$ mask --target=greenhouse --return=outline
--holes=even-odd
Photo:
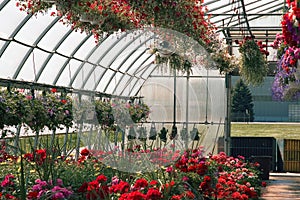
[[[299,6],[296,1],[261,0],[257,1],[239,0],[226,1],[214,0],[161,1],[111,0],[0,0],[0,102],[1,164],[3,164],[1,176],[0,199],[177,199],[258,199],[261,194],[261,178],[257,163],[252,163],[241,157],[231,157],[231,122],[241,115],[253,120],[253,105],[232,109],[233,76],[239,76],[246,86],[259,87],[269,77],[275,78],[269,95],[278,101],[297,100],[300,88],[296,68],[299,57],[298,12]],[[238,175],[232,179],[241,186],[233,190],[225,176],[240,168],[239,176],[247,185],[238,180]]]

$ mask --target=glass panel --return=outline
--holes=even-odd
[[[112,35],[110,36],[102,42],[100,43],[98,48],[97,49],[90,57],[91,58],[88,58],[89,61],[94,63],[98,62],[97,63],[101,62],[99,60],[100,56],[101,56],[108,50],[109,50],[114,43],[115,42],[118,40],[118,37],[114,35]],[[105,67],[107,67],[106,65]]]
[[[129,59],[126,60],[119,70],[119,71],[126,72],[128,69],[139,56],[141,56],[142,52],[144,52],[144,49],[140,49],[142,48],[138,49],[131,55]]]
[[[108,65],[111,63],[116,56],[121,56],[119,55],[123,52],[126,56],[128,54],[128,50],[126,50],[126,49],[128,45],[133,45],[133,44],[137,45],[139,43],[140,45],[140,41],[139,40],[135,40],[136,36],[136,33],[134,32],[132,33],[130,33],[124,37],[118,40],[118,43],[115,45],[113,47],[112,45],[110,50],[100,62],[101,65],[106,67],[110,67]],[[124,53],[123,51],[127,51],[127,54],[126,52]]]
[[[61,68],[62,65],[66,62],[67,58],[60,56],[56,54],[54,54],[51,58],[47,64],[40,77],[38,81],[38,82],[42,83],[53,84],[53,82],[56,76]]]
[[[123,75],[122,73],[118,72],[114,75],[114,76],[112,80],[110,82],[107,88],[104,92],[110,94],[111,94],[120,80]]]
[[[39,71],[43,64],[49,54],[42,51],[38,49],[34,49],[24,64],[18,76],[17,75],[17,79],[28,81],[34,81],[35,79],[35,74]]]
[[[117,95],[121,95],[120,94],[124,88],[131,77],[130,76],[125,74],[121,80],[119,84],[115,89],[114,93],[113,94]]]
[[[105,68],[103,68],[99,66],[98,65],[90,76],[89,78],[88,76],[88,80],[85,86],[84,85],[84,89],[89,90],[94,90],[94,89],[96,86],[97,82],[102,75],[105,71]]]
[[[86,36],[86,33],[81,33],[77,31],[73,31],[63,42],[57,50],[57,52],[59,52],[65,55],[71,55],[71,54],[74,50]]]
[[[138,68],[142,69],[143,67],[152,62],[155,60],[155,56],[154,55],[150,56],[148,53],[144,53],[130,68],[128,71],[129,75],[130,74],[138,73]],[[143,66],[140,65],[145,61],[146,58],[147,60],[147,62],[143,64]]]
[[[55,47],[57,44],[61,39],[70,29],[69,27],[63,25],[62,23],[58,22],[46,33],[46,34],[39,43],[38,45],[42,48],[47,50],[52,51]]]
[[[83,84],[86,80],[87,77],[90,73],[93,68],[93,65],[89,64],[90,63],[85,63],[76,77],[76,79],[74,81],[72,86],[77,89],[82,89]],[[91,91],[91,88],[90,89]]]
[[[139,92],[141,87],[144,83],[145,81],[142,79],[138,79],[136,82],[136,83],[131,90],[129,94],[129,96],[141,96],[141,91],[139,95],[138,92]]]
[[[151,109],[150,115],[149,118],[153,121],[157,121],[161,122],[168,121],[170,122],[173,121],[173,78],[149,78],[145,83],[142,88],[141,93],[145,98],[144,100],[146,104],[148,104]]]
[[[126,86],[124,90],[121,94],[123,96],[130,96],[130,94],[134,88],[135,86],[135,84],[139,79],[135,77],[133,77]]]
[[[15,35],[15,39],[31,45],[35,42],[35,41],[40,35],[54,19],[54,17],[50,17],[49,15],[44,15],[38,14],[38,16],[36,17],[34,16],[30,18],[20,30],[16,36]]]
[[[29,49],[29,48],[14,42],[10,42],[10,43],[4,53],[0,58],[0,68],[1,74],[0,72],[2,78],[13,78],[13,76],[15,72],[22,60],[22,59],[25,55]]]
[[[113,71],[109,69],[105,72],[105,73],[100,81],[100,82],[97,87],[96,91],[103,92],[104,92],[104,90],[107,85],[108,83],[109,85],[109,82],[110,78],[114,75],[114,71]]]
[[[96,45],[94,41],[94,40],[93,36],[90,36],[88,40],[83,44],[81,46],[78,51],[74,54],[74,57],[84,60],[85,60],[90,52]]]
[[[74,59],[71,59],[70,61],[65,68],[62,73],[61,73],[56,85],[65,86],[69,86],[69,84],[71,80],[75,73],[78,69],[81,64],[82,63]]]
[[[131,64],[135,58],[136,59],[146,48],[146,46],[145,42],[150,36],[149,34],[145,35],[145,34],[140,35],[142,36],[137,36],[133,38],[130,37],[133,37],[129,34],[127,37],[120,41],[120,43],[124,43],[124,45],[125,46],[121,47],[126,49],[120,49],[122,50],[116,59],[111,66],[111,68],[116,70],[120,68],[120,64],[125,61],[126,62]],[[128,39],[128,38],[132,39],[126,44],[125,41],[129,40]],[[118,49],[118,45],[114,48]],[[133,34],[137,34],[139,33],[135,33]],[[135,54],[135,56],[132,55]],[[128,57],[129,55],[129,59]]]
[[[23,19],[25,18],[26,14],[27,13],[19,11],[15,4],[17,2],[13,1],[11,1],[1,10],[0,15],[0,22],[1,20],[0,33],[1,37],[7,38],[14,32],[16,28]]]
[[[145,79],[147,79],[151,72],[153,72],[153,69],[158,65],[154,64],[150,64],[152,65],[148,65],[142,72],[141,70],[141,75],[138,75]]]

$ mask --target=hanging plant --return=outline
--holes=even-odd
[[[202,1],[195,0],[183,1],[170,1],[150,0],[146,1],[134,0],[104,0],[100,1],[88,0],[58,0],[54,1],[32,0],[20,0],[16,3],[20,10],[31,14],[40,13],[45,13],[51,9],[51,15],[62,17],[61,21],[65,24],[70,25],[77,30],[93,33],[97,39],[105,33],[110,34],[114,32],[123,31],[146,27],[157,27],[171,29],[185,34],[191,37],[203,45],[209,43],[212,30],[214,30],[214,26],[209,21],[210,17],[205,14],[207,10]],[[84,19],[88,15],[88,20]]]
[[[175,53],[170,54],[166,55],[167,54],[161,54],[157,49],[153,49],[152,51],[151,49],[151,53],[155,54],[155,64],[167,64],[171,69],[183,72],[183,73],[187,72],[191,73],[192,71],[192,64],[186,59],[179,55]]]
[[[111,127],[113,127],[114,123],[114,117],[111,103],[109,102],[111,101],[103,100],[96,100],[95,102],[95,106],[96,114],[98,121],[102,128],[107,129]]]
[[[241,53],[240,58],[240,73],[244,80],[246,84],[248,84],[259,85],[263,83],[264,79],[264,78],[267,74],[267,67],[268,69],[267,61],[265,55],[269,53],[267,52],[263,52],[262,48],[260,48],[256,41],[253,38],[249,37],[245,37],[243,41],[239,43],[240,42],[236,41],[240,46],[239,47],[239,52]]]
[[[289,8],[288,12],[283,15],[281,23],[282,27],[282,33],[277,33],[275,40],[272,45],[273,49],[277,49],[277,57],[278,59],[276,72],[272,87],[272,95],[274,100],[280,100],[278,101],[287,100],[298,100],[300,96],[300,87],[299,83],[300,79],[300,75],[298,67],[300,62],[300,40],[299,29],[300,11],[299,2],[297,5],[297,1],[290,0],[286,2]]]

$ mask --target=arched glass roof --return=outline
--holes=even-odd
[[[96,91],[115,95],[130,96],[135,95],[156,67],[153,63],[154,59],[154,55],[148,53],[150,44],[155,40],[155,34],[142,31],[126,32],[118,33],[102,39],[96,45],[93,35],[85,33],[76,32],[59,21],[59,18],[50,16],[50,10],[47,14],[28,15],[24,12],[21,12],[15,5],[17,1],[1,0],[0,7],[0,65],[1,69],[0,78],[5,79],[31,82],[87,90]],[[234,1],[208,0],[203,2],[208,8],[208,14],[212,16],[211,20],[223,34],[226,39],[232,40],[236,37],[247,34],[246,32],[252,33],[256,28],[264,31],[269,30],[268,37],[275,37],[275,32],[280,28],[278,24],[284,3],[283,0],[262,0],[256,1],[244,0]],[[270,19],[276,17],[276,29],[271,33]],[[262,21],[269,23],[270,29]]]
[[[59,18],[48,15],[37,14],[37,16],[26,15],[26,13],[19,11],[15,5],[16,1],[2,1],[0,5],[0,18],[2,23],[0,30],[0,59],[1,73],[0,78],[5,79],[19,80],[86,90],[96,91],[116,95],[128,96],[134,95],[133,91],[137,91],[138,89],[133,90],[132,85],[139,88],[152,72],[156,65],[152,64],[154,59],[154,55],[148,53],[149,45],[153,39],[153,34],[146,34],[142,31],[137,31],[125,33],[119,33],[104,38],[96,45],[95,40],[91,34],[77,32],[59,22]]]

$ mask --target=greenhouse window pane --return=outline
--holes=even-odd
[[[129,94],[129,96],[141,96],[141,92],[139,95],[138,92],[139,92],[142,85],[144,84],[145,80],[141,79],[139,79],[135,82],[133,83],[136,85],[134,85]]]
[[[14,42],[10,42],[10,43],[7,48],[3,54],[0,58],[1,74],[0,72],[2,78],[9,78],[7,77],[13,78],[13,76],[15,72],[22,60],[22,59],[26,54],[29,49],[29,48]]]
[[[61,39],[70,29],[69,27],[63,25],[62,23],[58,22],[46,33],[46,34],[38,44],[38,46],[49,51],[52,51]]]
[[[67,37],[59,47],[56,51],[65,55],[70,56],[74,50],[82,41],[86,36],[86,33],[81,33],[77,31],[74,31],[69,35]]]
[[[46,59],[49,54],[42,51],[38,49],[34,49],[32,53],[29,56],[24,64],[17,77],[17,79],[21,80],[30,81],[34,81],[36,73],[39,71]]]
[[[135,51],[133,53],[124,63],[120,68],[119,71],[126,72],[127,72],[127,71],[132,64],[133,66],[134,61],[135,63],[144,51],[146,49],[144,48],[145,49],[140,48]]]
[[[115,35],[115,37],[111,36],[109,36],[109,37],[105,39],[105,40],[101,42],[97,48],[93,53],[88,59],[88,61],[98,64],[101,61],[98,59],[105,55],[106,51],[108,51],[111,47],[118,39]]]
[[[135,84],[139,79],[135,77],[134,77],[128,81],[125,86],[123,92],[122,90],[121,95],[126,96],[130,96],[131,91],[134,89]]]
[[[115,72],[111,70],[108,69],[103,76],[100,81],[96,89],[96,91],[104,92],[104,90],[109,82],[110,78],[114,75]]]
[[[85,83],[88,77],[90,77],[90,74],[92,70],[95,67],[89,63],[85,63],[82,68],[81,68],[74,81],[72,85],[72,87],[76,88],[77,89],[82,89],[83,84]],[[92,90],[92,88],[89,89]]]
[[[84,89],[89,90],[93,90],[96,86],[97,82],[102,75],[105,71],[105,68],[98,66],[96,66],[96,67],[92,73],[90,74],[86,83],[84,86]]]
[[[113,93],[115,95],[120,95],[120,94],[124,88],[124,86],[125,88],[127,83],[130,79],[132,77],[126,74],[121,78],[120,82],[116,87]]]
[[[21,41],[27,44],[32,45],[40,35],[49,25],[55,18],[48,15],[44,15],[38,14],[38,16],[32,16],[23,26],[15,37],[16,40]]]
[[[60,75],[60,76],[56,84],[56,85],[65,86],[69,86],[69,84],[71,80],[75,73],[78,69],[81,64],[82,63],[76,60],[72,59],[70,61],[63,70],[61,74],[57,74]]]
[[[11,1],[1,10],[0,15],[0,22],[1,20],[0,33],[1,37],[8,38],[15,30],[22,20],[26,17],[26,13],[24,12],[19,11],[15,4],[15,1]]]
[[[38,80],[38,82],[43,83],[52,84],[56,76],[61,68],[62,65],[66,62],[67,58],[54,54],[49,61],[46,66]]]
[[[129,74],[132,74],[137,73],[135,72],[139,70],[139,68],[144,68],[142,67],[154,61],[155,59],[155,55],[147,54],[149,53],[144,53],[130,68],[128,71]],[[148,60],[147,64],[146,62],[145,64],[145,60]],[[143,62],[144,64],[141,67],[141,65]]]
[[[90,36],[88,40],[83,43],[78,50],[74,55],[74,57],[84,60],[86,59],[88,55],[91,51],[92,50],[94,49],[96,45],[94,41],[94,37],[92,36]]]
[[[110,82],[107,88],[104,92],[110,94],[112,93],[120,80],[123,76],[123,74],[119,72],[117,72],[113,77],[113,78]]]
[[[123,51],[127,51],[127,53],[131,51],[129,48],[129,50],[125,50],[129,47],[128,46],[141,44],[140,43],[140,41],[136,38],[139,38],[135,35],[138,34],[135,32],[133,32],[126,35],[126,36],[118,40],[118,42],[116,45],[112,46],[110,50],[100,62],[100,65],[107,67],[109,67],[108,65],[112,62],[114,61],[115,57],[118,57]],[[126,56],[126,53],[125,54]]]
[[[141,75],[137,74],[137,75],[143,77],[141,78],[147,79],[153,71],[157,66],[156,64],[150,64],[152,65],[148,65],[145,69],[146,70],[141,71]]]

